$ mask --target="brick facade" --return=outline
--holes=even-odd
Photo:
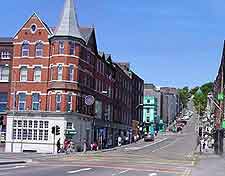
[[[135,108],[143,99],[143,80],[133,73],[129,74],[117,64],[112,61],[111,55],[98,52],[95,36],[95,28],[79,27],[80,38],[72,35],[64,36],[56,35],[58,29],[49,27],[34,13],[25,23],[17,33],[13,40],[13,57],[11,73],[10,98],[9,113],[8,117],[11,124],[13,119],[18,116],[18,120],[24,116],[29,119],[35,118],[40,119],[50,119],[49,124],[53,124],[55,118],[64,117],[65,122],[69,120],[74,123],[74,126],[78,133],[74,142],[80,144],[85,137],[88,142],[99,140],[99,135],[104,136],[101,140],[110,141],[108,146],[112,146],[116,145],[116,138],[120,135],[129,135],[127,133],[132,126],[132,120],[140,121],[142,117],[140,110],[136,111]],[[95,99],[95,103],[89,107],[85,103],[85,96],[92,95]],[[61,125],[63,124],[60,120],[57,124]],[[11,128],[9,138],[13,132]],[[67,5],[72,3],[66,0]],[[61,127],[66,130],[65,125]],[[81,126],[86,126],[85,129]],[[91,135],[91,141],[89,139]]]

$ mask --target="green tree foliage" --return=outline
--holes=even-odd
[[[194,95],[197,91],[199,88],[198,86],[193,88],[190,90],[190,95]]]
[[[211,82],[207,83],[201,86],[200,89],[201,89],[201,93],[198,92],[198,88],[196,92],[196,89],[192,91],[193,94],[194,92],[194,96],[193,100],[195,108],[199,113],[203,113],[201,112],[205,111],[205,109],[207,105],[207,99],[208,93],[213,91],[213,84],[214,83]]]
[[[178,89],[178,93],[181,101],[185,108],[187,107],[187,104],[189,100],[189,88],[187,87],[185,87],[181,89]]]

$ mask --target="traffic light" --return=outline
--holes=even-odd
[[[60,127],[56,125],[57,126],[53,126],[52,129],[52,134],[59,135],[60,135]]]
[[[56,134],[55,133],[56,129],[55,131],[55,126],[53,126],[52,129],[52,134]]]
[[[0,125],[4,125],[3,124],[4,117],[2,116],[0,116]]]
[[[56,135],[60,135],[60,127],[56,125]]]
[[[199,127],[199,136],[202,137],[202,127]]]

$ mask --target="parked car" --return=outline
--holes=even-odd
[[[187,121],[185,120],[178,120],[177,122],[178,124],[181,123],[185,125],[187,124]]]
[[[154,141],[154,135],[152,134],[147,134],[144,136],[144,140],[145,142]]]

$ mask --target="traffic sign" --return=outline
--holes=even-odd
[[[224,99],[224,95],[222,91],[221,93],[219,93],[217,98],[219,98],[217,99],[222,101]]]
[[[223,120],[222,124],[222,128],[225,129],[225,120]]]
[[[93,105],[95,101],[95,98],[91,95],[89,95],[85,97],[85,104],[89,106]]]
[[[66,133],[66,135],[73,135],[77,134],[76,130],[67,130]]]

